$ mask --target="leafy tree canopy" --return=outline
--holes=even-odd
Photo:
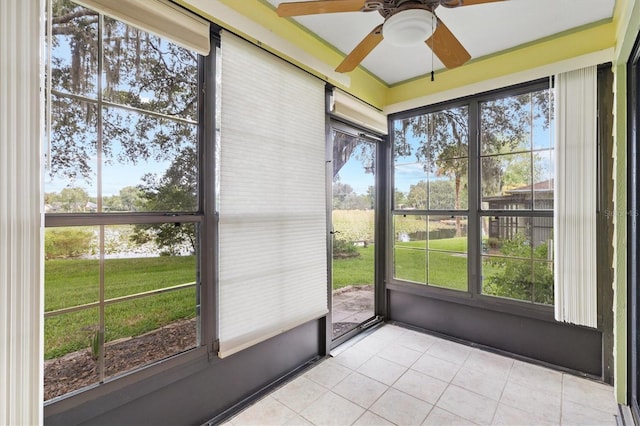
[[[103,164],[136,164],[142,161],[165,161],[174,158],[185,145],[194,145],[196,138],[197,102],[197,54],[130,26],[106,17],[100,34],[98,28],[98,14],[66,0],[53,0],[52,5],[53,15],[51,41],[52,53],[50,70],[52,84],[51,177],[71,181],[84,181],[91,185],[96,175],[96,158],[102,159]],[[134,112],[115,107],[121,105],[155,113],[159,115]],[[99,69],[99,43],[103,49],[103,68]],[[102,99],[106,106],[100,111],[97,106],[97,99]]]

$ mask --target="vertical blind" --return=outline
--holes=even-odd
[[[219,357],[225,357],[327,313],[327,280],[325,152],[325,111],[324,86],[320,81],[270,54],[227,32],[221,32],[221,124],[219,234]]]
[[[596,162],[597,142],[596,123],[597,109],[597,67],[594,66],[556,75],[556,131],[557,151],[555,179],[555,251],[555,316],[557,320],[597,328],[596,236],[596,183],[597,171]]]
[[[42,365],[41,338],[43,305],[42,300],[42,246],[41,183],[40,162],[42,134],[40,87],[41,83],[42,21],[44,14],[44,1],[2,0],[0,4],[0,273],[0,425],[34,425],[42,423]]]

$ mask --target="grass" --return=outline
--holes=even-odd
[[[105,308],[105,341],[112,341],[123,337],[136,336],[157,329],[180,319],[191,318],[195,317],[195,287],[180,290],[149,297],[110,305]],[[45,359],[49,359],[59,357],[67,353],[89,347],[91,339],[98,328],[99,320],[97,307],[85,310],[52,317],[45,319]]]
[[[350,285],[373,284],[374,280],[374,246],[370,245],[367,247],[357,247],[360,256],[354,258],[342,259],[335,259],[333,262],[333,289],[335,290]]]
[[[429,258],[429,284],[463,291],[467,290],[467,276],[466,237],[430,241],[430,252],[425,250],[425,241],[399,243],[395,250],[395,276],[401,279],[421,283],[427,283],[427,254]],[[144,298],[113,304],[105,308],[106,341],[143,334],[180,319],[195,317],[195,287]],[[176,256],[105,260],[105,299],[113,298],[195,281],[196,261],[194,256]],[[99,264],[97,260],[87,259],[58,259],[45,261],[45,310],[49,311],[98,301],[99,292]],[[45,322],[45,358],[50,359],[87,347],[99,323],[98,308],[84,310],[48,318]],[[361,255],[355,258],[333,260],[333,288],[338,289],[349,285],[374,284],[374,245],[356,248]],[[491,266],[485,263],[483,273],[487,274]]]
[[[467,237],[435,240],[429,242],[430,252],[425,251],[426,241],[415,241],[397,244],[395,251],[395,277],[404,280],[427,284],[427,256],[429,257],[428,282],[432,285],[464,291],[468,289],[467,278],[467,258],[464,253],[467,249]],[[374,246],[358,247],[359,257],[347,259],[336,259],[333,263],[333,290],[349,285],[358,284],[373,284],[374,278]]]
[[[426,250],[427,241],[398,242],[394,251],[394,276],[400,279],[424,284],[428,283],[431,285],[463,291],[467,291],[468,287],[467,276],[467,257],[465,253],[467,249],[467,237],[429,240],[429,251]]]
[[[171,257],[158,257],[115,259],[105,259],[105,298],[109,299],[196,281],[196,261],[195,256],[173,256]],[[95,259],[58,259],[45,261],[45,312],[98,301],[99,293],[99,262]]]
[[[177,320],[195,317],[196,291],[194,287],[105,306],[105,340],[109,341],[124,337],[135,336],[154,330]],[[109,299],[195,281],[195,256],[176,256],[105,260],[105,298]],[[98,301],[99,291],[99,265],[97,260],[87,259],[64,259],[45,261],[45,310],[49,311]],[[98,307],[51,317],[45,319],[45,359],[54,358],[87,347],[99,324]]]

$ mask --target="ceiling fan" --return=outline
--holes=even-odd
[[[340,65],[336,68],[336,72],[349,72],[356,68],[367,55],[384,39],[395,45],[407,45],[425,42],[448,69],[457,67],[467,62],[472,57],[461,43],[434,13],[438,6],[450,8],[496,2],[505,0],[313,0],[307,1],[281,3],[275,10],[280,17],[285,17],[344,12],[368,12],[377,11],[384,17],[384,22],[376,27],[348,54]]]

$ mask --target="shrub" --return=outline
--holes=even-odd
[[[499,270],[485,278],[483,285],[483,293],[491,295],[546,304],[553,304],[554,293],[553,278],[553,270],[547,262],[539,262],[530,260],[532,253],[530,244],[524,235],[518,233],[510,240],[504,242],[500,250],[502,254],[510,258],[496,258],[489,262]],[[546,241],[533,249],[533,259],[546,259],[548,250]]]
[[[343,240],[339,240],[335,239],[333,245],[333,259],[339,259],[352,258],[360,256],[360,253],[355,245],[351,242]]]
[[[91,249],[90,247],[93,237],[93,233],[87,230],[73,229],[47,229],[45,232],[45,259],[62,258],[68,258],[79,257],[83,255],[90,254]]]

